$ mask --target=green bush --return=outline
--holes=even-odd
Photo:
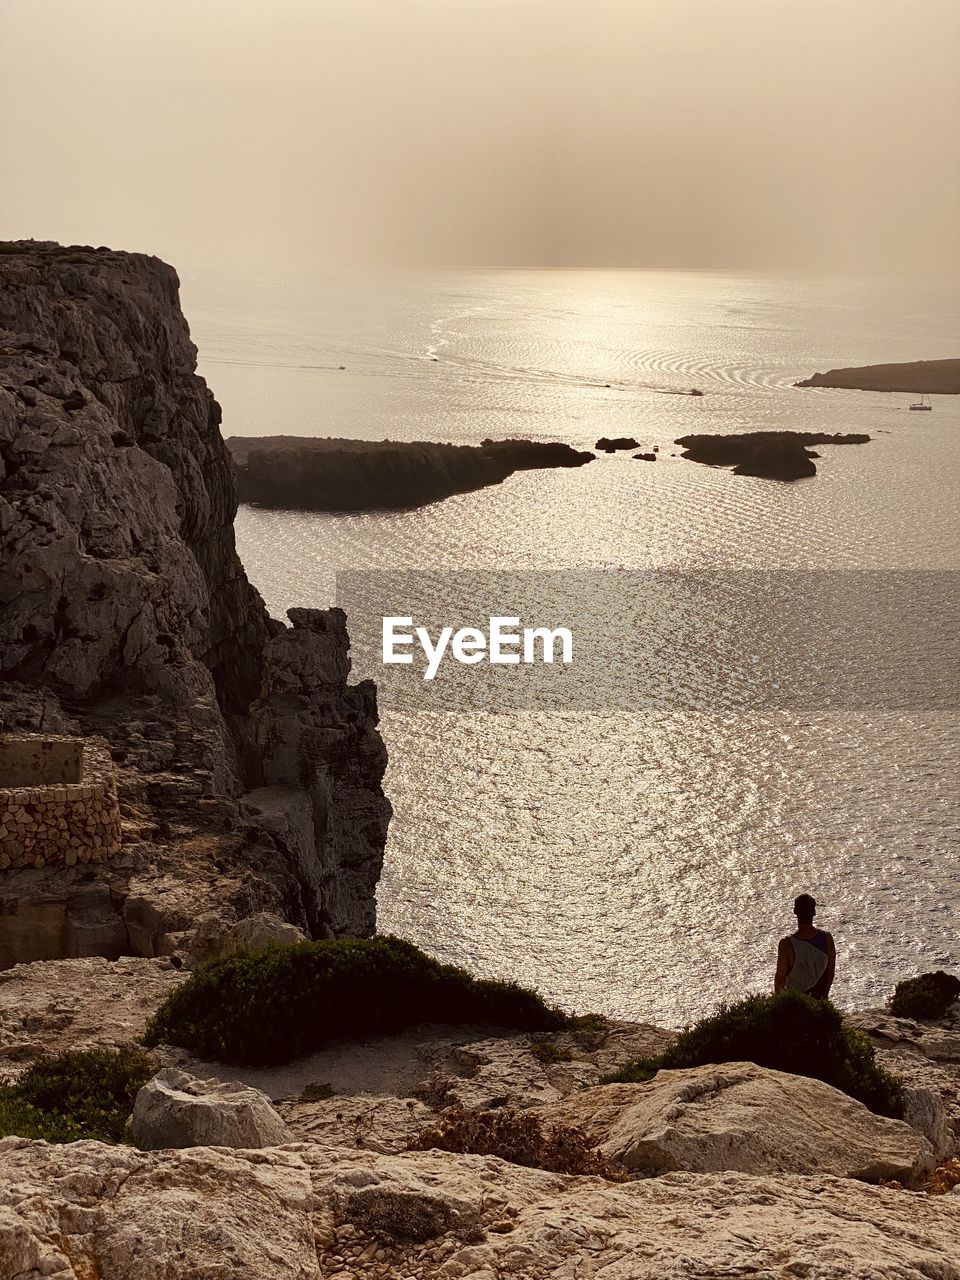
[[[914,1019],[937,1019],[943,1017],[960,995],[960,980],[942,970],[918,976],[898,983],[890,1003],[891,1012],[896,1016]]]
[[[140,1049],[73,1051],[39,1059],[13,1084],[0,1087],[0,1136],[15,1135],[65,1143],[87,1137],[113,1143],[121,1141],[138,1090],[157,1070],[157,1064]]]
[[[902,1083],[876,1063],[872,1045],[865,1035],[845,1026],[838,1010],[830,1003],[791,991],[774,996],[751,996],[735,1004],[721,1007],[718,1013],[685,1030],[668,1050],[657,1058],[636,1061],[609,1078],[607,1082],[636,1082],[648,1080],[661,1068],[674,1069],[734,1061],[750,1061],[767,1068],[819,1079],[855,1098],[879,1114],[896,1117],[903,1113]]]
[[[392,1033],[421,1022],[489,1024],[524,1030],[554,1030],[565,1024],[565,1016],[547,1006],[536,994],[512,984],[478,980],[464,970],[435,961],[408,942],[390,936],[371,939],[339,939],[239,951],[230,956],[201,965],[163,1003],[146,1030],[145,1043],[155,1045],[166,1042],[185,1047],[199,1057],[249,1065],[276,1064],[309,1054],[335,1041]]]

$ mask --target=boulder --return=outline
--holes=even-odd
[[[293,944],[307,940],[303,931],[270,912],[263,912],[240,920],[228,930],[220,942],[217,955],[224,957],[232,954],[242,948],[260,948],[272,944]]]
[[[948,1111],[940,1093],[928,1088],[909,1087],[904,1090],[904,1121],[928,1139],[938,1161],[951,1158],[955,1155],[957,1146]]]
[[[877,1116],[860,1103],[820,1081],[766,1069],[745,1061],[670,1071],[662,1069],[649,1083],[604,1085],[537,1109],[544,1121],[583,1128],[607,1158],[629,1170],[651,1174],[674,1170],[697,1172],[736,1170],[757,1174],[832,1174],[870,1181],[893,1179],[912,1185],[933,1167],[935,1160],[930,1142],[906,1123]]]
[[[131,1135],[136,1146],[148,1150],[205,1146],[251,1149],[280,1145],[291,1140],[289,1132],[264,1092],[238,1082],[222,1082],[216,1079],[201,1080],[175,1068],[165,1068],[141,1088],[136,1097],[131,1125]]]

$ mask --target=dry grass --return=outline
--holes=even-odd
[[[591,1144],[586,1134],[576,1127],[554,1126],[545,1130],[534,1113],[506,1108],[484,1111],[475,1111],[456,1105],[441,1113],[435,1125],[423,1131],[411,1145],[414,1150],[437,1149],[462,1154],[492,1155],[518,1165],[559,1173],[602,1177],[608,1180],[620,1182],[628,1180],[628,1174],[611,1164]]]
[[[949,1192],[960,1184],[960,1159],[953,1158],[934,1170],[925,1189],[932,1195],[941,1195]]]

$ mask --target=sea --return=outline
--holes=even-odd
[[[521,437],[591,448],[599,437],[631,436],[659,457],[655,465],[618,452],[577,469],[518,472],[501,484],[402,513],[322,514],[240,507],[235,530],[242,562],[273,614],[335,602],[338,572],[468,573],[724,574],[821,572],[855,597],[862,581],[878,581],[915,624],[914,585],[938,581],[946,611],[960,557],[960,397],[934,396],[932,413],[910,412],[911,395],[795,388],[811,372],[840,366],[957,356],[960,296],[956,281],[836,278],[736,272],[427,270],[289,279],[186,275],[181,294],[204,374],[223,409],[223,435],[291,435],[462,442]],[[884,638],[867,639],[850,698],[763,699],[736,709],[637,698],[637,669],[608,671],[604,697],[561,704],[470,708],[384,703],[381,726],[390,757],[384,785],[395,809],[378,896],[378,926],[478,974],[530,984],[566,1009],[679,1027],[746,993],[770,989],[779,937],[791,931],[793,896],[813,892],[838,948],[835,1000],[849,1009],[879,1005],[904,976],[960,963],[960,731],[957,632],[937,634],[941,697],[911,700],[910,670],[926,649],[922,626],[897,653],[907,696],[892,706],[871,698],[871,663],[891,662]],[[817,476],[785,485],[683,460],[675,439],[690,433],[767,429],[870,433],[869,445],[822,447]],[[692,595],[716,658],[749,655],[757,617],[715,616]],[[656,688],[698,665],[679,631],[641,678]],[[799,627],[795,646],[816,653],[816,634]]]

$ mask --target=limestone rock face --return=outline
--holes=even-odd
[[[269,794],[300,786],[309,798],[313,839],[306,838],[303,818],[291,828],[297,835],[290,854],[298,869],[304,911],[314,937],[332,933],[371,934],[376,924],[373,891],[381,866],[391,808],[378,787],[386,766],[386,750],[376,730],[376,687],[369,680],[348,687],[349,645],[344,612],[337,610],[290,609],[291,628],[278,632],[265,648],[262,689],[250,712],[265,785],[252,799],[269,807]]]
[[[956,1141],[944,1101],[938,1092],[930,1088],[907,1087],[904,1091],[904,1121],[926,1137],[933,1149],[938,1161],[952,1158],[956,1152]]]
[[[679,1280],[683,1277],[757,1276],[769,1280],[932,1280],[960,1280],[960,1196],[926,1197],[838,1178],[675,1173],[624,1184],[552,1174],[508,1164],[493,1158],[424,1152],[380,1156],[350,1149],[333,1152],[304,1144],[256,1151],[199,1148],[148,1153],[89,1142],[57,1146],[11,1138],[0,1141],[0,1274],[31,1280],[54,1276],[66,1280],[318,1280],[322,1276],[456,1280],[558,1280],[595,1275],[617,1280]]]
[[[0,729],[104,737],[117,768],[124,860],[92,878],[106,880],[131,949],[155,955],[188,948],[193,929],[204,919],[236,920],[269,909],[313,935],[370,932],[389,810],[380,785],[385,764],[373,685],[348,685],[347,638],[342,616],[312,615],[302,628],[315,642],[289,641],[289,629],[269,617],[236,554],[233,524],[238,499],[232,464],[219,430],[220,409],[196,368],[196,351],[180,308],[176,272],[156,258],[97,249],[20,241],[0,248]],[[241,797],[276,784],[299,792],[310,823],[298,822],[291,836],[259,825]],[[29,905],[36,882],[18,871],[16,899]],[[278,688],[307,689],[305,705],[284,704]],[[58,955],[35,947],[29,956],[15,953],[2,963]],[[78,955],[97,951],[92,933],[80,940]],[[278,747],[284,767],[275,769],[263,750]]]
[[[893,1178],[912,1185],[934,1166],[934,1153],[928,1141],[906,1123],[877,1116],[860,1103],[820,1081],[774,1071],[748,1063],[727,1063],[682,1070],[663,1070],[644,1084],[614,1084],[586,1090],[538,1110],[544,1121],[581,1126],[610,1160],[630,1170],[646,1173],[680,1170],[699,1172],[735,1170],[757,1174],[802,1174],[827,1173],[873,1181]]]
[[[846,1022],[869,1036],[876,1049],[878,1061],[888,1070],[900,1076],[908,1086],[907,1103],[910,1122],[917,1125],[945,1155],[950,1156],[949,1142],[956,1150],[960,1124],[960,1009],[953,1008],[941,1019],[922,1022],[896,1017],[885,1010],[869,1010],[848,1015]],[[937,1094],[943,1103],[949,1134],[943,1131],[935,1106],[913,1094],[922,1095],[925,1090]]]
[[[274,1110],[267,1096],[254,1088],[235,1082],[223,1082],[213,1079],[199,1080],[175,1068],[165,1068],[140,1089],[136,1097],[131,1124],[133,1142],[143,1150],[210,1146],[252,1149],[280,1145],[290,1139],[284,1123]]]
[[[306,940],[306,935],[301,930],[269,912],[262,912],[239,921],[228,929],[217,948],[217,956],[222,957],[230,955],[239,949],[264,947],[270,944],[291,944]]]
[[[56,1147],[12,1138],[0,1141],[0,1275],[32,1280],[53,1276],[61,1280],[202,1280],[319,1280],[319,1272],[310,1215],[314,1203],[309,1172],[297,1154],[277,1150],[267,1153],[201,1149],[146,1154],[127,1147],[85,1142]]]

